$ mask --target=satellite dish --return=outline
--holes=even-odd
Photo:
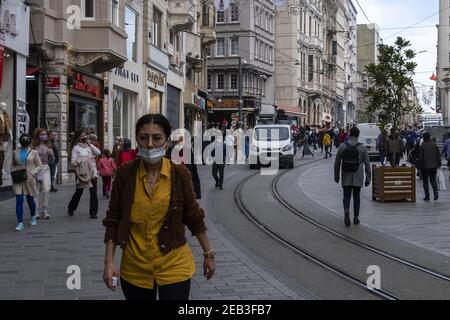
[[[226,11],[230,5],[230,0],[215,0],[214,4],[217,11]]]

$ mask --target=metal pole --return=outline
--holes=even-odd
[[[243,106],[242,95],[242,60],[240,56],[239,59],[239,123],[242,124],[243,124],[242,113]]]

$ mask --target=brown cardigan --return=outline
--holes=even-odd
[[[171,162],[171,195],[169,207],[162,227],[158,234],[158,243],[161,251],[164,255],[176,248],[180,247],[186,243],[185,230],[185,224],[194,236],[206,231],[206,227],[204,223],[204,212],[197,202],[193,189],[192,180],[188,169],[183,165],[176,165]],[[136,184],[136,177],[141,159],[135,159],[119,167],[117,171],[112,189],[110,202],[106,217],[102,222],[106,229],[104,243],[111,241],[123,248],[128,240],[131,210],[133,201]]]

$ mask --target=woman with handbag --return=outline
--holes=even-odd
[[[41,161],[41,165],[39,168],[38,173],[36,177],[37,181],[38,193],[38,214],[37,218],[47,219],[51,217],[48,214],[48,207],[49,195],[51,187],[51,181],[50,168],[49,164],[54,163],[55,158],[51,144],[48,139],[47,129],[37,129],[33,138],[33,149],[37,151],[39,155]]]
[[[36,207],[34,199],[37,195],[36,175],[41,163],[38,152],[30,148],[31,138],[29,134],[24,133],[20,136],[19,140],[21,147],[16,149],[13,153],[12,162],[11,174],[13,182],[13,190],[16,196],[16,214],[18,223],[15,229],[17,231],[21,231],[24,229],[23,218],[23,206],[24,196],[26,196],[31,215],[30,225],[32,226],[36,225]]]

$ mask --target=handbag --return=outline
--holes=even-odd
[[[11,177],[14,184],[18,184],[23,182],[27,180],[28,176],[27,177],[26,162],[27,158],[31,151],[31,149],[27,154],[25,158],[25,167],[24,169],[20,169],[13,171],[11,171]]]

